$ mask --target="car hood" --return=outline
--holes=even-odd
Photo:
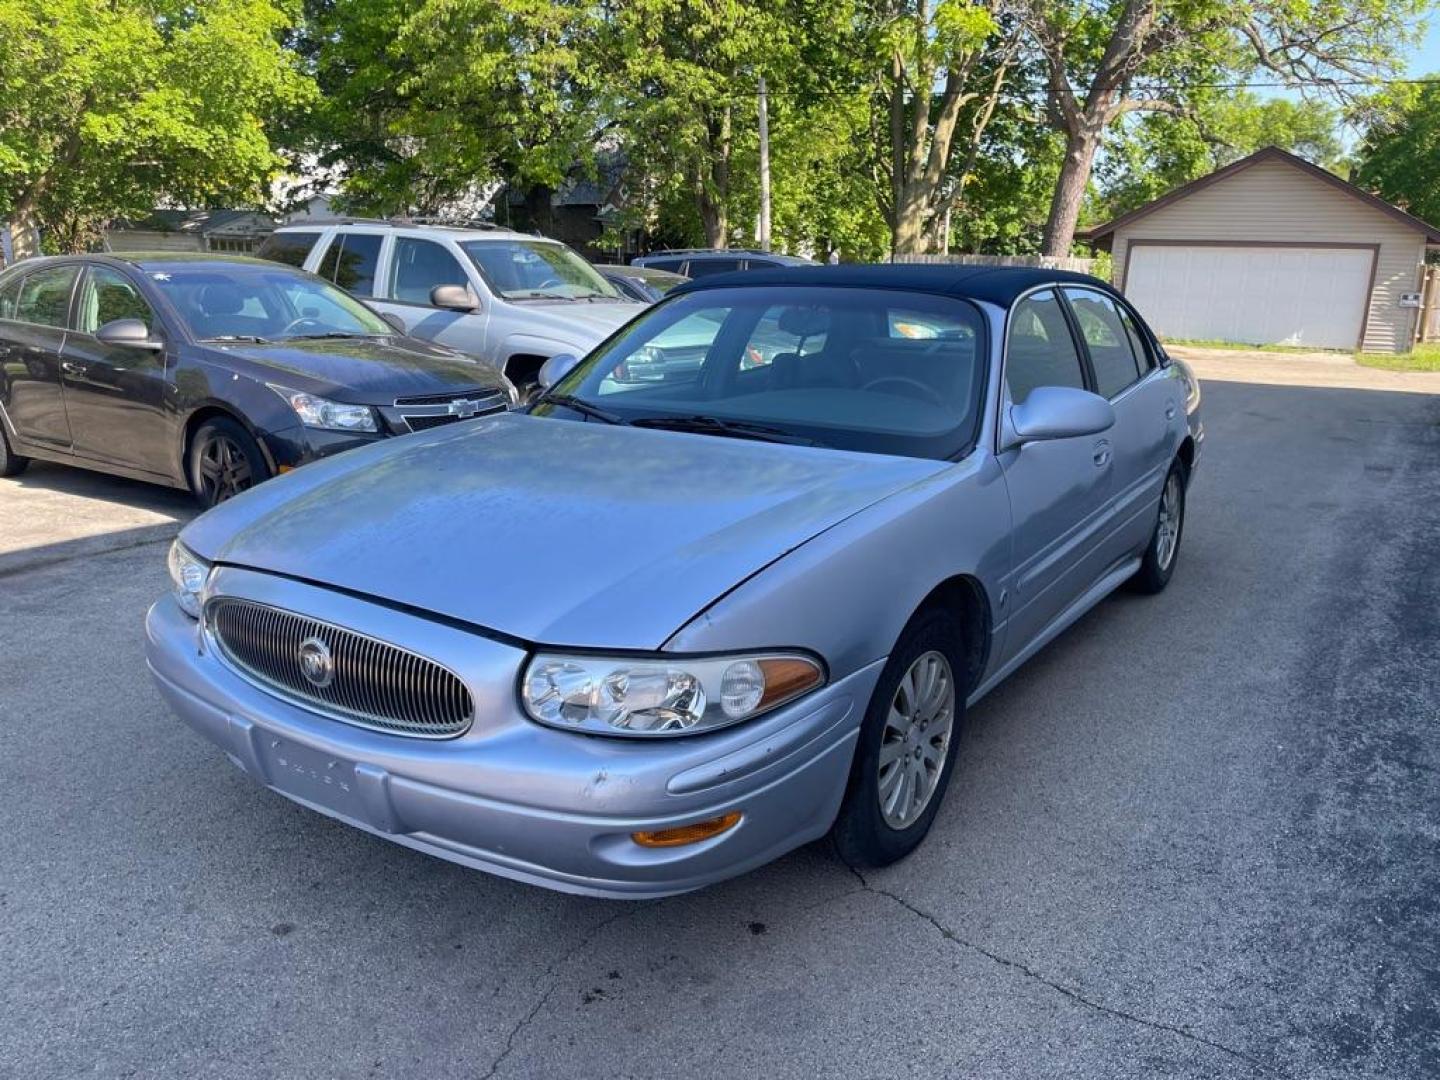
[[[503,377],[494,366],[446,348],[399,335],[374,338],[298,340],[272,344],[206,343],[205,349],[224,358],[224,363],[264,381],[342,401],[376,405],[390,404],[398,397],[424,395],[504,385]]]
[[[306,467],[259,486],[193,521],[181,541],[205,559],[285,574],[397,602],[541,644],[633,649],[656,649],[705,606],[785,553],[877,501],[946,467],[947,463],[528,416],[513,412],[371,445]]]
[[[567,300],[532,300],[509,300],[516,314],[522,335],[552,338],[578,350],[583,355],[622,325],[646,309],[647,305],[627,299],[591,301]]]

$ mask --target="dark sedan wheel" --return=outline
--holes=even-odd
[[[1187,482],[1185,466],[1177,460],[1171,467],[1162,491],[1156,526],[1145,552],[1141,566],[1129,583],[1139,593],[1154,594],[1163,590],[1173,574],[1183,533]]]
[[[948,786],[958,745],[966,693],[956,674],[962,672],[960,627],[951,613],[934,608],[917,616],[903,633],[881,675],[864,718],[844,802],[835,823],[832,840],[841,858],[851,866],[881,867],[901,859],[921,843],[930,828]]]
[[[189,458],[189,475],[193,494],[204,508],[212,507],[269,478],[270,470],[257,444],[240,424],[228,418],[217,417],[202,424],[193,437]]]
[[[0,477],[9,477],[17,475],[24,471],[29,464],[30,459],[14,453],[9,442],[9,438],[4,429],[3,421],[0,421]]]

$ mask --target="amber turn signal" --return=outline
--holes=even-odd
[[[761,659],[758,663],[764,675],[764,691],[756,711],[761,711],[796,697],[822,682],[822,672],[813,662],[796,658],[782,658]]]
[[[719,817],[678,827],[648,831],[632,832],[632,838],[637,844],[647,847],[672,847],[696,843],[724,833],[738,824],[743,814],[737,811],[732,811]]]

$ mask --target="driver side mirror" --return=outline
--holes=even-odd
[[[466,313],[473,312],[479,308],[479,302],[467,285],[436,285],[430,291],[430,304],[437,308]]]
[[[578,365],[580,358],[574,354],[562,353],[551,357],[545,361],[539,371],[537,379],[541,388],[547,390],[563,378]]]
[[[131,318],[122,318],[105,323],[95,332],[96,339],[106,345],[124,347],[150,351],[161,351],[164,347],[164,341],[153,337],[143,320]]]
[[[1098,434],[1111,428],[1116,420],[1114,409],[1106,399],[1078,387],[1035,387],[1021,404],[1010,406],[1001,448],[1008,449],[1026,442],[1056,440]]]

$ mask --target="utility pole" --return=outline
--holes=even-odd
[[[760,248],[767,252],[771,250],[771,198],[767,91],[765,77],[760,75],[758,85],[759,168],[760,172]]]

